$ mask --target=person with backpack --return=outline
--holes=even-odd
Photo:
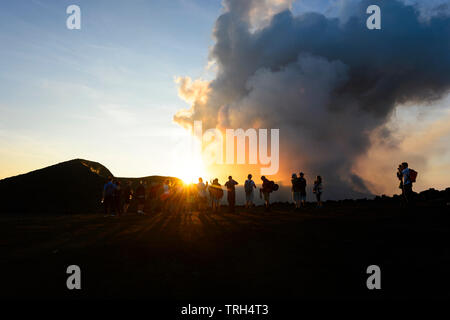
[[[136,197],[138,202],[137,211],[138,214],[145,214],[144,211],[145,202],[146,196],[146,188],[142,180],[141,180],[136,190]]]
[[[314,182],[313,193],[315,193],[317,201],[317,205],[320,209],[322,206],[321,195],[323,191],[322,183],[322,179],[321,176],[317,176],[315,181]]]
[[[253,192],[256,187],[255,183],[252,179],[252,175],[250,174],[248,174],[248,178],[245,182],[244,186],[246,201],[245,207],[249,209],[252,205],[253,207]]]
[[[235,209],[235,200],[236,196],[235,191],[235,186],[239,183],[232,179],[232,176],[230,176],[229,175],[228,180],[225,184],[225,185],[227,189],[227,199],[229,206],[229,211],[233,213],[234,213]]]
[[[412,188],[413,184],[416,180],[417,174],[417,172],[409,168],[409,166],[407,162],[403,162],[402,165],[402,187],[403,187],[402,191],[405,202],[407,206],[409,206],[413,205],[413,192]]]
[[[213,212],[218,212],[220,208],[220,202],[223,196],[223,190],[217,178],[215,178],[211,183],[208,188],[209,191],[212,204],[212,208]]]
[[[131,181],[128,181],[123,191],[123,203],[124,203],[123,208],[123,212],[125,215],[128,211],[131,201],[133,193],[133,191],[131,185]]]
[[[104,205],[105,215],[107,216],[112,215],[112,210],[114,206],[114,194],[116,186],[114,185],[112,177],[109,177],[106,183],[104,184],[102,196],[102,202]]]

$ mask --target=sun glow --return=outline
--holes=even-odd
[[[188,133],[185,133],[189,136],[185,135],[180,143],[173,145],[173,154],[171,175],[172,175],[182,180],[185,184],[189,184],[198,182],[198,178],[201,177],[206,181],[208,174],[202,156],[200,143]]]
[[[206,180],[206,172],[204,169],[203,163],[201,160],[187,159],[183,159],[182,162],[183,162],[178,175],[176,176],[179,178],[186,184],[194,183],[198,182],[198,178],[201,177]]]

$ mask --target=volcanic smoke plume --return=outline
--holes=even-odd
[[[217,67],[216,78],[210,82],[192,81],[188,78],[179,79],[181,95],[192,103],[191,109],[178,112],[173,119],[181,125],[188,127],[196,120],[202,120],[204,128],[280,128],[280,172],[287,180],[292,172],[305,171],[310,179],[317,174],[323,175],[329,198],[355,197],[370,193],[363,179],[353,171],[356,158],[365,153],[370,146],[370,134],[384,125],[395,107],[400,104],[424,104],[441,99],[450,89],[450,16],[438,12],[428,19],[422,19],[419,12],[415,7],[396,0],[382,1],[354,1],[351,11],[345,12],[349,6],[342,6],[341,13],[346,19],[328,17],[318,13],[304,13],[295,17],[290,9],[291,1],[257,1],[224,0],[224,11],[217,20],[214,31],[215,45],[211,48],[210,57]],[[374,3],[381,8],[382,30],[369,30],[366,26],[366,8]],[[389,139],[390,131],[384,131],[385,138]]]

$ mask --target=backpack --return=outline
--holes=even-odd
[[[270,191],[269,192],[277,191],[279,188],[278,184],[274,184],[276,183],[273,181],[269,181],[269,187]]]
[[[212,184],[209,189],[210,196],[213,198],[220,199],[222,199],[224,192],[220,185],[216,185]]]
[[[252,193],[253,189],[253,185],[252,182],[251,184],[252,180],[246,180],[245,183],[244,187],[246,195],[247,194],[248,194]]]
[[[416,182],[416,177],[417,179],[418,172],[414,171],[416,170],[410,169],[409,170],[409,176],[410,180],[412,183]]]

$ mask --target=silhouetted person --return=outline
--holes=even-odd
[[[146,201],[146,205],[147,205],[145,210],[146,210],[151,213],[156,211],[158,206],[158,201],[157,201],[159,185],[154,181],[153,180],[150,184],[148,192],[148,196]]]
[[[262,188],[260,188],[260,198],[264,197],[265,208],[268,209],[269,209],[270,203],[270,194],[272,191],[272,186],[269,180],[264,176],[262,176],[261,179],[263,181],[262,186]]]
[[[163,187],[163,191],[160,198],[161,199],[163,211],[166,212],[170,210],[170,202],[171,194],[170,181],[167,179],[163,182],[162,189]]]
[[[412,187],[412,183],[410,175],[410,170],[407,162],[403,162],[401,165],[402,171],[402,177],[403,195],[405,202],[407,206],[411,206],[412,204],[413,199],[412,198],[413,194]]]
[[[138,203],[137,206],[137,213],[140,214],[144,214],[144,210],[146,195],[146,188],[142,180],[141,180],[138,187],[137,187],[135,195]]]
[[[122,192],[121,185],[120,181],[115,181],[114,183],[116,187],[114,191],[114,210],[117,215],[120,216],[122,212]]]
[[[123,212],[125,215],[128,211],[131,201],[133,193],[133,191],[131,185],[131,181],[128,181],[123,191],[123,203],[124,203],[123,208]]]
[[[203,179],[200,177],[198,181],[199,181],[197,185],[196,184],[197,192],[197,196],[198,202],[197,200],[199,210],[204,210],[205,206],[207,202],[207,193],[206,191],[208,186],[208,182],[206,182],[206,186],[204,182],[203,184]]]
[[[213,212],[218,212],[220,208],[220,202],[223,196],[223,191],[221,186],[217,178],[213,180],[213,182],[209,185],[208,189],[209,191],[212,204],[212,208]]]
[[[300,208],[301,199],[300,198],[300,184],[299,179],[295,173],[293,173],[291,177],[291,179],[292,189],[291,187],[293,199],[295,206],[296,209]]]
[[[116,186],[113,183],[113,181],[111,177],[110,177],[103,187],[103,193],[102,200],[104,204],[105,215],[111,215],[114,204],[114,194]]]
[[[252,179],[252,175],[250,174],[248,174],[248,179],[245,181],[244,188],[245,193],[246,201],[245,207],[248,208],[252,206],[253,206],[254,189],[256,189],[256,185],[254,181]]]
[[[300,194],[301,205],[304,207],[306,204],[306,189],[307,183],[305,178],[304,177],[304,173],[302,172],[300,172],[299,182]]]
[[[235,186],[239,183],[232,179],[232,176],[230,176],[229,175],[228,180],[225,184],[225,185],[227,189],[227,198],[230,212],[234,212],[235,208]]]
[[[317,176],[317,177],[314,183],[313,192],[315,193],[318,207],[322,207],[322,205],[321,196],[323,191],[322,180],[321,176]]]

